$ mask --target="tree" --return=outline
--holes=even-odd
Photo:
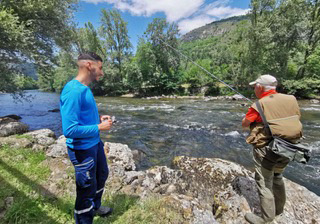
[[[128,33],[127,24],[122,18],[118,10],[111,10],[107,11],[103,9],[102,12],[100,32],[100,36],[103,38],[104,44],[106,48],[109,61],[119,70],[119,81],[122,77],[122,71],[123,63],[131,54],[132,49],[132,45],[129,39]]]
[[[54,0],[50,1],[40,0],[27,0],[23,1],[1,0],[0,5],[0,68],[2,72],[0,80],[0,91],[12,92],[18,89],[12,78],[17,71],[17,65],[26,62],[35,64],[38,71],[45,72],[49,71],[55,62],[54,49],[58,47],[63,49],[68,46],[71,40],[70,30],[72,14],[75,9],[76,0]]]
[[[309,59],[313,59],[315,58],[311,56],[316,49],[320,40],[320,1],[318,0],[307,0],[307,8],[306,12],[308,21],[307,26],[306,38],[307,42],[305,46],[304,59],[303,64],[298,71],[297,78],[303,78],[305,73],[306,67],[308,63]]]
[[[127,26],[127,22],[124,21],[120,14],[118,10],[111,10],[107,11],[103,9],[101,12],[101,25],[99,29],[99,37],[101,38],[104,51],[104,56],[107,63],[107,69],[105,73],[108,74],[104,79],[103,83],[104,92],[110,95],[118,95],[126,92],[127,88],[125,85],[127,83],[126,80],[124,68],[129,61],[129,59],[132,55],[132,45],[129,39]]]
[[[144,37],[146,39],[140,39],[137,52],[137,60],[141,70],[144,87],[149,89],[149,91],[156,93],[169,93],[175,90],[179,81],[178,73],[180,64],[180,59],[178,54],[171,48],[164,43],[170,44],[174,48],[178,48],[178,35],[179,31],[177,25],[174,23],[170,24],[164,19],[155,18],[151,24],[149,24]]]

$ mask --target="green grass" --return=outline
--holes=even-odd
[[[34,140],[32,136],[31,135],[23,134],[19,134],[12,136],[18,139],[20,139],[24,138],[29,140],[32,141]]]
[[[49,176],[50,172],[49,168],[42,163],[46,158],[44,152],[35,152],[30,149],[25,149],[11,150],[8,146],[0,147],[0,201],[3,203],[0,203],[0,210],[4,210],[4,200],[9,197],[13,197],[13,205],[6,211],[4,219],[0,221],[0,223],[15,223],[19,224],[40,223],[50,223],[54,224],[59,223],[72,223],[73,199],[69,198],[58,198],[44,187],[46,181]]]
[[[0,148],[0,212],[6,210],[4,218],[0,219],[0,223],[19,224],[39,224],[43,223],[56,224],[68,224],[74,223],[73,216],[74,202],[76,198],[66,195],[62,197],[57,197],[46,189],[46,183],[51,171],[43,162],[46,158],[44,152],[35,152],[30,149],[20,149],[12,150],[7,145]],[[150,223],[154,224],[177,223],[181,223],[180,216],[176,214],[167,207],[164,201],[158,198],[152,198],[142,201],[137,197],[123,194],[109,194],[106,192],[103,198],[103,205],[111,206],[114,210],[111,216],[105,218],[95,217],[94,223],[101,224],[108,223],[119,224],[133,224],[140,223],[145,224]],[[9,197],[13,197],[13,205],[7,209],[4,201]],[[66,173],[72,172],[67,170]]]
[[[97,218],[95,223],[100,224],[150,224],[167,224],[172,223],[174,224],[183,223],[180,215],[167,206],[164,200],[154,196],[141,201],[136,197],[125,195],[112,195],[106,198],[109,203],[105,205],[112,207],[114,210],[113,214],[107,218]]]

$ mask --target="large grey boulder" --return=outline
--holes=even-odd
[[[132,152],[127,145],[116,143],[105,143],[105,150],[107,153],[107,158],[115,165],[120,166],[118,167],[123,167],[125,171],[131,171],[136,169],[135,161],[134,161]]]
[[[46,155],[50,157],[56,158],[61,157],[66,157],[67,155],[67,149],[66,140],[65,136],[62,135],[56,140],[54,144],[50,145],[47,151]]]
[[[14,119],[7,117],[2,117],[4,118],[0,118],[0,137],[4,137],[16,134],[22,134],[28,131],[29,127],[25,124]]]
[[[32,137],[34,141],[34,143],[41,145],[46,147],[55,143],[55,134],[52,130],[48,129],[41,129],[39,130],[33,131],[25,133],[25,135]]]

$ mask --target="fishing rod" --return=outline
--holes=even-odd
[[[164,44],[184,57],[198,67],[208,74],[212,77],[219,81],[219,82],[223,84],[233,91],[237,93],[242,97],[251,103],[254,103],[250,99],[246,97],[238,91],[228,84],[210,72],[202,66],[195,62],[187,56],[177,49],[173,47],[169,44],[165,42],[165,41],[158,37],[155,37],[159,40]]]

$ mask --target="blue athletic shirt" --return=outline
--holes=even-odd
[[[74,79],[67,83],[64,88],[61,94],[60,99],[60,108],[62,120],[63,135],[67,138],[66,142],[67,146],[73,149],[79,150],[83,150],[88,149],[94,146],[100,142],[100,132],[98,128],[98,124],[100,123],[100,120],[97,106],[92,93],[89,87],[84,85],[77,80]]]

